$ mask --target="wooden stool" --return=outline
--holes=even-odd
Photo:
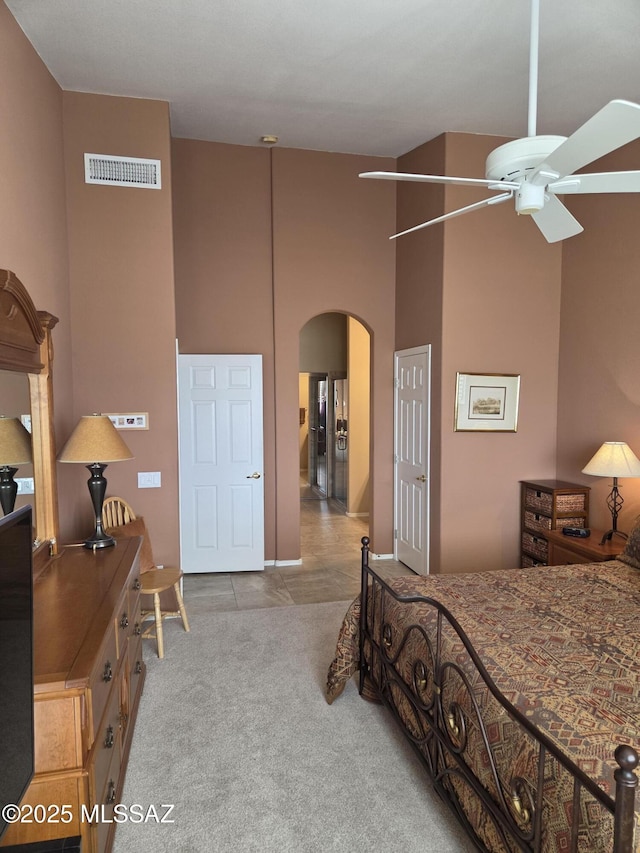
[[[143,517],[137,517],[132,507],[122,498],[116,496],[107,498],[104,502],[102,513],[106,531],[116,539],[141,536],[143,540],[140,553],[141,574],[140,579],[142,593],[153,595],[154,609],[141,611],[143,621],[150,617],[154,617],[154,624],[142,632],[144,638],[156,638],[159,659],[164,657],[164,649],[162,620],[167,617],[181,617],[185,631],[190,632],[189,625],[180,589],[180,580],[184,573],[178,568],[159,569],[155,567],[151,546],[145,522]],[[179,611],[162,611],[160,604],[160,594],[172,587],[175,590]]]
[[[185,631],[190,632],[186,611],[180,589],[180,580],[184,574],[179,568],[167,568],[163,569],[155,569],[142,573],[140,577],[141,587],[141,593],[153,595],[154,610],[142,610],[142,617],[143,621],[153,615],[154,623],[141,634],[145,638],[157,638],[157,652],[160,659],[164,658],[163,628],[162,624],[163,618],[180,616]],[[160,604],[160,594],[172,587],[175,590],[179,611],[162,611]]]

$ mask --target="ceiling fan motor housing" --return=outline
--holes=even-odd
[[[517,181],[524,177],[547,158],[558,146],[567,140],[565,136],[541,136],[527,137],[508,142],[493,150],[486,159],[486,179],[500,181]]]

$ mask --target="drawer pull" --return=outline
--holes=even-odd
[[[140,660],[136,661],[136,662],[134,671],[136,675],[139,675],[142,671],[142,662]]]
[[[134,627],[134,631],[133,632],[135,636],[140,636],[142,632],[142,629],[140,623],[136,622]]]
[[[126,629],[128,627],[129,623],[128,616],[126,612],[122,615],[121,621],[120,619],[120,626],[122,629]]]
[[[106,734],[104,742],[104,748],[110,749],[113,747],[115,738],[114,737],[114,732],[113,727],[109,724]]]
[[[107,791],[107,795],[105,801],[107,805],[113,804],[116,799],[116,787],[114,781],[110,780]]]
[[[137,591],[141,589],[141,583],[139,578],[134,579],[133,588],[136,592]]]
[[[109,682],[112,680],[113,674],[111,663],[108,660],[105,665],[102,678],[104,682]]]

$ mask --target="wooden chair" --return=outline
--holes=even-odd
[[[164,656],[163,619],[180,616],[185,631],[190,632],[188,620],[179,584],[184,573],[178,568],[157,568],[153,559],[148,533],[143,517],[137,517],[133,509],[124,499],[117,497],[109,497],[103,503],[103,526],[115,539],[140,535],[144,537],[141,552],[141,573],[140,580],[142,593],[153,596],[153,610],[142,609],[142,622],[153,617],[154,623],[142,632],[142,638],[156,638],[158,656],[161,660]],[[161,609],[160,594],[172,588],[174,590],[178,607],[177,611]]]

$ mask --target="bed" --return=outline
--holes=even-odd
[[[362,540],[362,592],[347,610],[327,680],[327,701],[333,702],[358,670],[361,695],[387,705],[429,773],[437,789],[480,849],[494,853],[522,851],[600,853],[637,853],[640,849],[640,802],[636,773],[640,743],[640,530],[636,529],[619,559],[603,563],[423,577],[410,575],[385,581],[369,567],[367,537]]]

